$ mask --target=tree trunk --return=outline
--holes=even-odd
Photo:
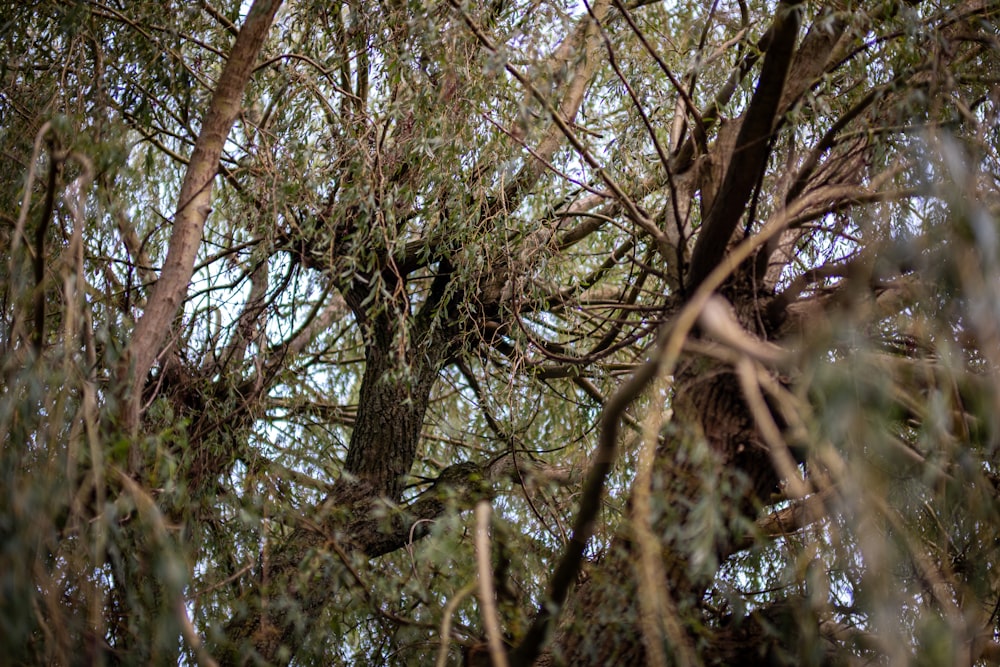
[[[358,414],[351,437],[345,467],[346,474],[328,494],[317,515],[301,517],[290,534],[268,536],[253,588],[244,595],[246,613],[230,622],[225,633],[228,646],[217,649],[227,662],[242,663],[250,657],[237,652],[248,644],[268,663],[285,664],[294,654],[293,647],[307,637],[337,588],[356,585],[345,557],[378,548],[379,527],[386,523],[372,517],[400,500],[405,479],[416,458],[421,429],[434,384],[444,362],[448,347],[437,339],[444,334],[442,328],[428,334],[427,317],[418,316],[408,332],[411,338],[405,348],[400,345],[402,319],[386,313],[373,319],[366,345],[366,364],[360,390]]]
[[[413,465],[431,390],[443,360],[433,341],[414,341],[404,357],[401,353],[388,317],[379,317],[372,329],[372,342],[366,347],[366,365],[359,396],[359,409],[353,430],[344,470],[367,486],[374,494],[397,502],[402,491],[403,479]]]
[[[582,582],[568,602],[565,616],[544,664],[591,665],[648,663],[639,598],[639,586],[662,586],[669,600],[696,601],[703,599],[721,562],[735,552],[762,502],[776,490],[779,481],[743,395],[738,377],[726,363],[700,356],[686,360],[676,372],[672,400],[674,431],[658,445],[651,485],[652,510],[649,521],[660,548],[657,555],[662,558],[663,582],[640,581],[636,566],[641,560],[634,529],[626,523],[619,531],[607,555],[586,572]],[[677,627],[683,628],[683,636],[672,638],[694,648],[699,643],[695,632],[704,632],[705,622],[698,607],[676,607],[669,603]],[[735,309],[750,316],[756,306],[750,301],[751,307]],[[667,646],[667,656],[684,647]],[[654,641],[661,641],[657,630]]]

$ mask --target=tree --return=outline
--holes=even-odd
[[[1000,100],[1000,3],[990,0],[838,3],[768,2],[398,3],[165,3],[39,1],[2,12],[2,236],[3,382],[0,396],[3,641],[15,663],[386,664],[815,664],[977,664],[1000,660],[998,463],[1000,340],[997,117]]]

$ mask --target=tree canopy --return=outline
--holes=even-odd
[[[777,0],[520,0],[403,2],[34,0],[0,5],[0,639],[12,664],[972,665],[1000,662],[1000,3],[996,0]]]

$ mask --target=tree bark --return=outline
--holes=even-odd
[[[286,663],[294,653],[293,647],[307,635],[331,597],[333,591],[344,584],[357,585],[347,559],[358,552],[372,557],[402,546],[401,538],[413,524],[410,514],[397,507],[405,480],[416,458],[423,423],[435,381],[449,353],[448,329],[430,327],[447,277],[443,277],[415,318],[408,321],[397,310],[382,303],[383,311],[366,323],[366,363],[359,394],[359,407],[345,462],[345,474],[311,516],[301,516],[288,536],[270,538],[262,559],[267,562],[257,574],[245,598],[246,613],[230,622],[226,631],[228,645],[217,648],[228,661],[243,662],[250,657],[240,653],[251,645],[257,657],[271,663]],[[415,502],[410,510],[427,519],[444,507],[433,493]],[[468,483],[468,469],[452,469],[440,484],[460,485]],[[408,340],[402,345],[404,330]]]
[[[786,80],[792,59],[800,21],[796,2],[784,1],[779,4],[771,30],[773,37],[766,52],[759,81],[741,125],[723,181],[709,211],[704,211],[705,217],[691,257],[686,287],[693,291],[718,264],[724,255],[739,221],[745,212],[752,193],[766,165],[771,149],[771,138]]]
[[[138,427],[143,387],[147,376],[161,350],[186,295],[206,220],[211,211],[211,190],[225,142],[241,108],[241,99],[276,12],[281,4],[281,0],[255,0],[227,60],[202,123],[183,181],[173,222],[173,230],[163,267],[143,313],[136,325],[120,374],[127,388],[125,423],[132,432]],[[130,467],[134,473],[139,464],[137,449],[130,457]]]
[[[378,317],[372,329],[373,340],[366,348],[366,364],[359,397],[359,409],[345,463],[345,472],[365,484],[372,494],[395,501],[400,497],[404,477],[413,465],[431,390],[441,366],[440,345],[435,346],[433,341],[414,341],[413,350],[404,356],[394,338],[394,328],[389,326],[388,317]]]
[[[664,582],[659,582],[674,600],[702,600],[718,564],[738,549],[745,526],[754,520],[759,501],[776,487],[778,480],[742,394],[737,376],[719,361],[700,359],[689,360],[677,373],[672,404],[679,432],[659,445],[650,493],[659,500],[650,521],[653,533],[661,539]],[[639,560],[632,530],[627,525],[619,531],[605,560],[591,567],[571,600],[545,663],[574,665],[647,664],[640,613],[638,583],[635,565]],[[697,608],[676,608],[679,625],[689,630],[704,625]],[[705,521],[691,513],[705,511],[704,503],[715,495],[723,506],[709,508],[715,521]]]

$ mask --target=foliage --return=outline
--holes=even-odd
[[[999,182],[1000,4],[992,0],[885,2],[520,2],[170,2],[35,0],[0,11],[0,310],[0,639],[11,663],[396,664],[531,664],[977,664],[1000,660],[1000,468],[1000,232]]]

